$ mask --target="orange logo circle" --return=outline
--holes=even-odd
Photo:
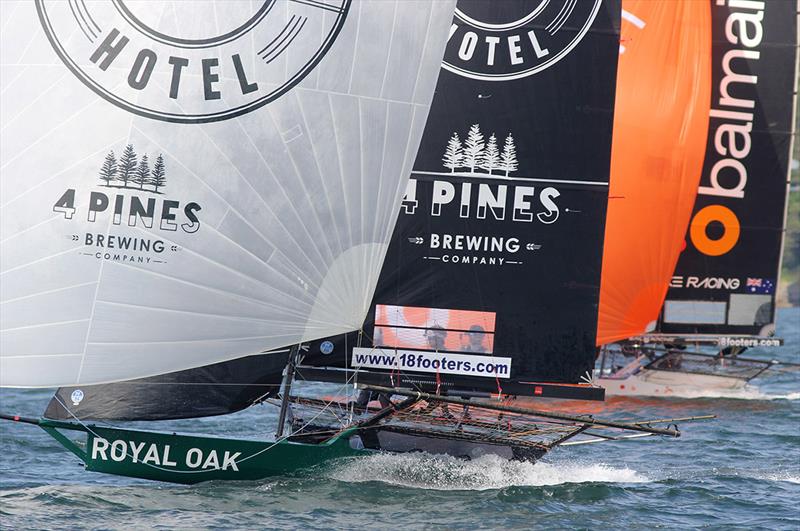
[[[711,256],[720,256],[730,251],[737,244],[740,234],[740,223],[735,214],[729,208],[719,205],[711,205],[705,207],[696,213],[691,223],[690,230],[690,236],[693,244],[701,253]],[[724,226],[724,234],[718,239],[710,239],[706,232],[707,226],[715,220]]]

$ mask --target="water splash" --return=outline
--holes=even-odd
[[[513,486],[541,486],[577,483],[599,482],[606,483],[641,483],[651,481],[647,477],[631,469],[613,467],[603,464],[584,464],[573,462],[548,463],[544,462],[533,463],[507,460],[490,454],[470,461],[444,456],[435,456],[427,454],[377,454],[369,457],[345,461],[330,471],[331,478],[347,482],[359,482],[376,481],[399,486],[438,490],[481,490],[498,489]]]
[[[800,474],[796,473],[782,472],[778,472],[776,473],[769,473],[763,474],[759,476],[753,476],[757,479],[772,481],[793,483],[796,484],[800,484]]]
[[[673,398],[695,399],[706,398],[718,398],[729,399],[752,400],[796,400],[800,399],[800,392],[793,392],[782,394],[777,394],[765,393],[755,387],[749,387],[744,389],[734,390],[699,390],[695,391],[685,390],[674,390],[668,397]]]
[[[780,399],[785,400],[800,400],[800,392],[794,392],[781,395],[766,395],[770,397],[769,399],[774,400]]]

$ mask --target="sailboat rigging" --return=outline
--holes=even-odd
[[[17,61],[44,65],[18,71],[9,93],[19,114],[4,117],[2,237],[1,386],[60,386],[41,420],[3,414],[2,419],[39,425],[94,471],[180,483],[225,479],[256,479],[377,451],[426,451],[470,458],[489,453],[534,461],[565,441],[625,438],[602,430],[678,436],[671,419],[625,422],[522,408],[495,399],[509,395],[600,400],[604,391],[582,381],[594,362],[611,160],[620,18],[620,2],[520,2],[343,0],[319,2],[233,1],[209,17],[209,2],[64,2],[37,0],[16,9],[17,26],[37,36]],[[230,413],[263,401],[280,407],[275,440],[245,440],[128,429],[85,422],[189,418]],[[303,380],[342,381],[344,390],[359,386],[364,394],[357,400],[297,396]],[[28,87],[45,79],[59,89],[39,105]]]

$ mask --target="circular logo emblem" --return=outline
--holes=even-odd
[[[469,78],[491,81],[504,81],[522,78],[542,71],[564,58],[585,37],[597,14],[602,0],[541,0],[532,7],[531,2],[506,2],[499,5],[483,0],[459,0],[451,29],[443,64],[444,69]]]
[[[332,353],[334,349],[334,344],[330,341],[326,341],[321,342],[320,349],[321,353],[325,355],[328,355]]]
[[[71,397],[72,404],[76,406],[80,404],[80,403],[84,398],[84,393],[81,389],[76,389],[71,393]]]
[[[318,63],[329,49],[344,24],[351,0],[309,0],[289,2],[274,0],[228,0],[224,2],[156,0],[35,0],[39,16],[47,36],[58,55],[80,80],[105,99],[126,110],[141,116],[170,122],[199,123],[226,120],[252,111],[276,99],[300,82]]]

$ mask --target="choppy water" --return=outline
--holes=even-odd
[[[420,455],[381,455],[336,463],[329,468],[295,476],[257,482],[204,484],[190,487],[168,485],[85,472],[80,462],[36,427],[0,423],[0,527],[18,529],[87,528],[370,528],[374,529],[483,528],[583,528],[722,527],[778,529],[800,529],[800,373],[758,381],[760,392],[740,398],[658,399],[613,399],[603,405],[591,405],[591,413],[618,416],[657,417],[717,413],[719,420],[683,425],[680,440],[653,438],[560,448],[536,464],[509,462],[488,456],[471,462]],[[240,414],[194,422],[159,423],[163,429],[190,429],[229,435],[269,434],[274,428],[274,409],[260,405]],[[778,350],[748,352],[751,356],[800,362],[800,308],[779,313],[779,334],[786,339],[786,346]],[[36,416],[43,410],[50,394],[44,391],[0,390],[0,411]]]

